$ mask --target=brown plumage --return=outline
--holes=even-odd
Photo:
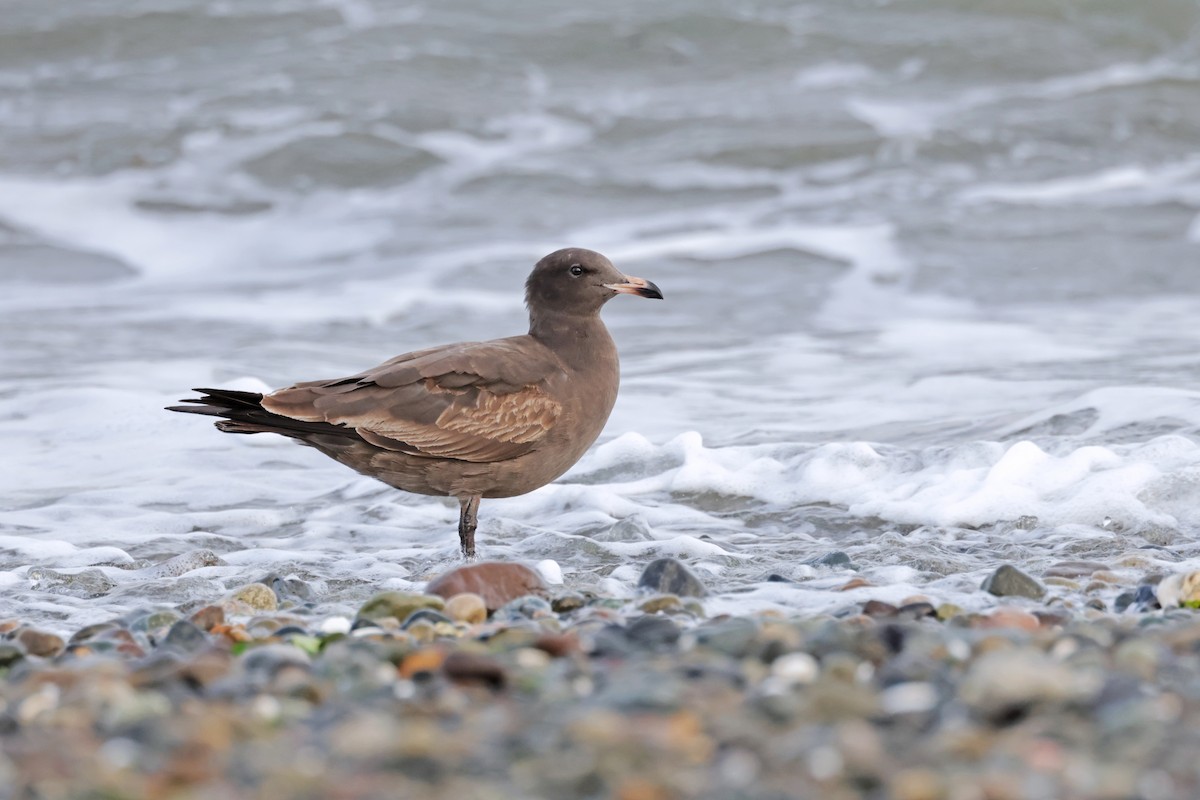
[[[354,376],[332,380],[305,382],[267,394],[200,388],[203,397],[186,399],[170,410],[221,417],[216,427],[230,433],[279,433],[314,447],[347,466],[397,488],[416,493],[456,497],[460,502],[460,542],[464,556],[473,557],[477,507],[481,497],[514,497],[549,483],[571,467],[598,437],[615,402],[620,377],[616,348],[598,313],[606,301],[620,293],[662,299],[655,284],[620,273],[603,254],[572,248],[553,252],[537,263],[525,286],[531,326],[528,334],[490,341],[452,344],[402,355]]]

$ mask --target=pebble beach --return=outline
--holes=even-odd
[[[547,585],[537,570],[516,563],[488,562],[457,568],[431,580],[424,593],[379,592],[350,616],[313,617],[304,582],[275,575],[232,589],[214,605],[148,608],[79,630],[56,632],[10,620],[0,623],[0,796],[18,798],[611,798],[645,800],[811,797],[886,800],[1181,799],[1199,792],[1200,620],[1190,607],[1159,608],[1164,580],[1129,591],[1123,612],[1042,603],[1046,590],[1036,578],[1002,565],[980,590],[994,601],[986,612],[969,612],[931,597],[912,597],[899,606],[881,601],[848,602],[834,614],[788,616],[778,612],[708,616],[703,582],[679,560],[660,559],[646,565],[636,598],[619,599]],[[1074,561],[1056,570],[1077,575],[1097,566]]]
[[[967,3],[950,0],[612,0],[604,4],[311,0],[5,0],[0,18],[0,800],[483,798],[502,800],[1196,800],[1200,787],[1200,3],[1190,0]],[[620,391],[601,437],[564,476],[527,494],[483,501],[476,564],[460,559],[455,502],[397,491],[277,435],[225,436],[200,420],[166,412],[198,386],[256,392],[354,373],[398,354],[526,331],[522,284],[537,259],[564,246],[599,250],[623,273],[654,281],[664,301],[612,303],[603,314],[621,357]]]

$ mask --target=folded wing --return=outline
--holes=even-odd
[[[534,450],[559,420],[563,405],[552,396],[555,384],[566,376],[554,355],[528,336],[488,342],[459,344],[402,355],[361,374],[336,380],[307,382],[274,392],[262,399],[262,406],[273,413],[307,422],[324,422],[354,429],[363,439],[379,447],[418,456],[457,459],[472,462],[495,462],[517,457]]]

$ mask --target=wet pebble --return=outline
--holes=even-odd
[[[180,620],[171,627],[162,643],[164,647],[174,648],[185,653],[195,653],[207,647],[210,643],[209,638],[205,631],[190,621]]]
[[[656,615],[644,615],[633,619],[625,626],[625,636],[629,641],[638,646],[649,649],[671,649],[679,641],[682,632],[679,626],[670,618]]]
[[[485,602],[480,595],[469,592],[465,592],[451,596],[446,600],[445,611],[448,616],[455,620],[472,624],[480,624],[486,621],[488,613]]]
[[[216,626],[225,623],[225,614],[224,609],[219,606],[206,606],[192,613],[190,621],[202,630],[206,631],[210,631]]]
[[[1033,599],[1041,599],[1046,593],[1045,588],[1033,578],[1015,567],[1005,564],[998,568],[986,578],[980,588],[984,591],[1000,597],[1018,596]]]
[[[550,602],[538,596],[532,595],[528,595],[513,599],[495,611],[493,615],[493,620],[509,622],[525,619],[534,619],[553,616],[553,610]]]
[[[547,588],[540,574],[532,568],[518,563],[496,562],[483,562],[457,568],[431,581],[426,587],[426,592],[447,599],[457,594],[472,593],[482,597],[488,610],[493,612],[513,600],[527,595],[546,596]]]
[[[702,582],[687,566],[677,559],[671,558],[660,558],[647,565],[640,576],[637,584],[640,589],[652,591],[660,594],[684,597],[703,597],[708,593]]]
[[[759,624],[750,618],[734,617],[706,624],[695,629],[694,634],[698,642],[721,653],[736,657],[743,657],[750,653],[760,632]]]
[[[407,619],[413,612],[423,609],[431,609],[439,611],[445,607],[443,598],[434,595],[410,593],[395,591],[389,591],[374,595],[361,606],[358,612],[357,621],[367,623],[375,623],[385,619],[392,619],[398,624]]]
[[[845,569],[849,569],[853,568],[853,563],[849,555],[842,551],[832,551],[806,561],[805,563],[811,566],[816,566]]]
[[[52,658],[58,655],[65,649],[66,643],[62,637],[56,634],[30,627],[24,627],[17,632],[15,639],[27,654],[44,658]]]
[[[264,611],[275,611],[278,607],[278,599],[274,591],[267,585],[260,583],[251,583],[236,588],[227,594],[220,605],[227,616],[245,616]]]

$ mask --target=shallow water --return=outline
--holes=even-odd
[[[377,586],[408,588],[458,562],[453,503],[398,493],[283,439],[221,436],[203,421],[160,410],[198,385],[264,388],[350,373],[408,349],[522,331],[521,284],[533,260],[559,245],[591,246],[664,288],[662,304],[619,298],[605,312],[623,356],[623,392],[601,443],[563,480],[524,497],[482,504],[481,556],[558,562],[570,586],[627,594],[649,558],[677,554],[718,591],[708,610],[834,609],[866,597],[897,600],[917,593],[978,607],[980,579],[1003,560],[1035,573],[1063,558],[1107,561],[1128,586],[1144,574],[1200,566],[1200,102],[1200,8],[1190,2],[1014,2],[979,10],[950,2],[682,2],[581,7],[395,4],[372,0],[274,0],[257,3],[145,0],[60,4],[13,0],[0,18],[0,509],[1,612],[68,627],[146,605],[218,598],[226,587],[274,573],[310,582],[322,613],[346,611]],[[834,549],[848,553],[856,569],[805,564]],[[835,591],[857,574],[874,588]],[[1086,596],[1055,587],[1072,604]]]

